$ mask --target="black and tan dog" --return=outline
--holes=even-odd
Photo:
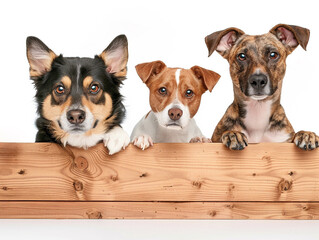
[[[230,28],[210,34],[205,39],[209,52],[209,57],[215,50],[230,62],[230,72],[233,83],[234,97],[234,101],[228,108],[225,114],[216,127],[212,137],[212,142],[223,142],[228,148],[236,150],[243,150],[249,143],[270,142],[293,142],[300,148],[307,150],[311,150],[317,148],[319,139],[314,132],[301,131],[295,134],[294,130],[287,118],[283,108],[280,103],[282,84],[286,68],[286,57],[300,44],[305,51],[310,35],[309,29],[291,25],[279,24],[274,27],[266,34],[253,36],[245,34],[242,30],[235,28]]]
[[[27,55],[30,66],[30,77],[34,82],[37,91],[36,96],[36,100],[38,104],[38,112],[40,116],[36,122],[38,128],[38,132],[36,138],[36,142],[54,142],[71,145],[77,147],[87,148],[93,146],[102,140],[112,155],[124,148],[129,144],[129,137],[125,131],[120,126],[125,114],[125,109],[122,103],[122,97],[119,91],[120,86],[126,75],[126,68],[128,57],[128,45],[126,35],[120,35],[114,39],[104,51],[100,55],[93,58],[65,57],[61,55],[57,55],[40,40],[35,37],[27,37]]]

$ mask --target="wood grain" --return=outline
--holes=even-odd
[[[41,219],[45,218],[56,219],[319,219],[319,203],[291,203],[283,202],[269,203],[259,202],[255,203],[251,202],[0,202],[0,218],[4,218]]]
[[[0,143],[0,200],[5,201],[29,200],[54,201],[185,201],[189,202],[196,201],[202,202],[209,201],[268,201],[272,202],[291,201],[319,201],[319,150],[306,152],[289,143],[253,144],[243,151],[230,151],[221,144],[157,144],[144,152],[130,145],[126,150],[110,157],[102,144],[96,146],[87,150],[68,147],[64,148],[58,145],[49,143]]]

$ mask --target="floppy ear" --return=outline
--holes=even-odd
[[[145,83],[152,77],[157,75],[161,72],[162,72],[165,67],[166,69],[166,64],[161,61],[154,61],[152,62],[151,62],[139,64],[135,66],[137,73],[144,83]]]
[[[228,54],[230,49],[234,46],[235,43],[241,35],[245,34],[242,30],[235,28],[231,27],[221,31],[215,32],[207,36],[206,35],[205,42],[209,52],[209,57],[215,50],[225,58],[228,58]]]
[[[270,33],[274,34],[284,45],[287,49],[288,48],[290,54],[300,43],[300,45],[305,51],[310,37],[310,30],[306,28],[303,28],[298,26],[282,24],[278,24],[270,30]]]
[[[103,52],[99,55],[103,60],[106,66],[107,66],[107,70],[108,72],[113,74],[117,77],[121,77],[125,78],[127,74],[128,49],[128,43],[127,39],[125,35],[120,35],[115,38]]]
[[[193,66],[191,69],[196,77],[201,80],[202,80],[204,85],[205,85],[206,89],[210,91],[211,92],[214,87],[217,83],[220,78],[220,75],[217,73],[213,71],[197,66]]]
[[[50,71],[53,60],[57,57],[55,53],[50,49],[39,39],[35,37],[30,36],[26,39],[27,55],[28,60],[30,67],[29,71],[31,79],[36,79],[41,76]]]

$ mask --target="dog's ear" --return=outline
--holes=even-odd
[[[193,66],[191,69],[195,76],[202,81],[207,90],[208,90],[211,92],[214,87],[217,83],[220,78],[220,75],[217,73],[213,71],[197,66]]]
[[[306,28],[303,28],[298,26],[282,24],[278,24],[270,30],[270,33],[274,34],[284,45],[287,49],[288,48],[290,54],[300,43],[300,45],[305,51],[310,37],[310,30]]]
[[[242,30],[235,28],[228,28],[226,29],[221,31],[215,32],[205,37],[205,42],[209,52],[209,57],[215,50],[225,58],[227,59],[228,57],[229,50],[233,47],[238,38],[244,34],[245,34]]]
[[[145,83],[152,77],[157,75],[165,69],[166,67],[165,63],[162,63],[164,62],[157,60],[159,61],[155,61],[146,63],[139,64],[135,66],[137,73],[143,82]]]
[[[41,76],[50,71],[53,60],[57,57],[55,53],[50,49],[39,39],[35,37],[29,36],[26,40],[27,53],[27,57],[30,67],[29,71],[31,79],[36,79]]]
[[[125,35],[120,35],[115,38],[103,52],[99,55],[103,60],[107,68],[106,70],[110,73],[114,74],[117,77],[121,78],[125,78],[127,74],[128,51],[128,43],[127,39]]]

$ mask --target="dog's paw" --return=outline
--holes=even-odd
[[[296,145],[298,147],[304,150],[312,150],[319,147],[319,138],[314,132],[306,131],[300,131],[295,134],[293,141]]]
[[[190,143],[212,143],[211,139],[203,137],[196,137],[192,138],[189,142]]]
[[[134,140],[132,141],[134,145],[143,150],[147,149],[148,147],[153,146],[153,141],[151,137],[147,135],[141,135],[139,136],[134,138]]]
[[[247,145],[248,147],[248,140],[245,134],[235,131],[227,131],[225,132],[224,132],[221,139],[223,144],[227,146],[229,149],[234,150],[243,150]]]
[[[108,149],[109,151],[109,155],[112,155],[118,152],[122,149],[126,149],[125,148],[130,142],[129,136],[128,135],[121,127],[117,126],[115,127],[106,133],[103,139],[104,144]]]

